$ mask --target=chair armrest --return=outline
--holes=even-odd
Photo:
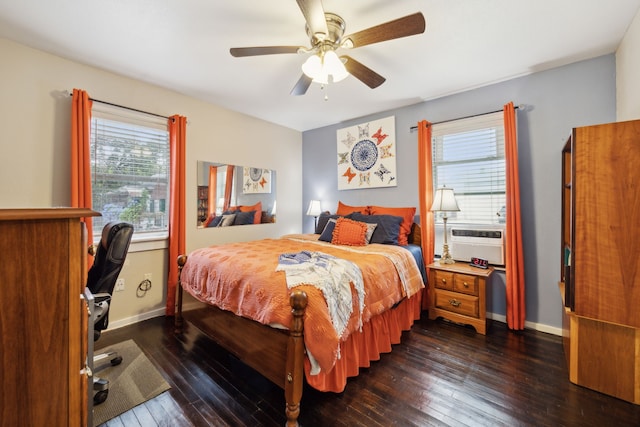
[[[109,302],[111,300],[112,296],[108,293],[98,293],[93,295],[94,297],[95,304],[97,304],[105,301]]]

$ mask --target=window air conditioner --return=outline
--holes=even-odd
[[[486,259],[490,264],[504,266],[504,229],[498,228],[487,229],[465,228],[455,228],[455,225],[451,230],[451,252],[453,259],[461,261],[469,261],[473,257]]]

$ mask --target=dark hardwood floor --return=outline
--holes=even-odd
[[[622,426],[640,426],[640,407],[570,383],[560,337],[530,330],[516,333],[508,331],[504,324],[493,321],[486,336],[478,335],[471,329],[441,321],[430,321],[424,315],[403,338],[403,342],[348,383],[344,393],[320,393],[306,386],[302,400],[300,422],[302,426]],[[283,391],[241,363],[188,323],[183,335],[174,335],[172,319],[159,317],[118,329],[105,331],[95,347],[99,348],[128,339],[133,339],[173,387],[170,391],[106,423],[102,427],[121,426],[281,426],[285,424]]]

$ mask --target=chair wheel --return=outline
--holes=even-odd
[[[117,366],[118,365],[122,362],[123,358],[120,356],[118,356],[110,360],[111,365],[113,366]]]
[[[96,393],[93,398],[93,403],[94,405],[98,405],[102,403],[107,399],[108,395],[108,390],[103,390]]]

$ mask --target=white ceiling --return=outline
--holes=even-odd
[[[309,46],[303,15],[293,0],[0,0],[0,36],[70,59],[174,90],[180,93],[291,128],[304,131],[482,86],[538,71],[614,52],[639,8],[640,0],[382,0],[323,1],[325,11],[336,13],[345,19],[348,34],[419,11],[426,17],[426,30],[424,34],[361,47],[348,53],[352,57],[385,77],[387,81],[377,89],[370,89],[352,76],[323,90],[315,82],[303,97],[288,95],[302,73],[300,67],[306,58],[305,53],[236,58],[229,54],[229,47],[284,45]]]

